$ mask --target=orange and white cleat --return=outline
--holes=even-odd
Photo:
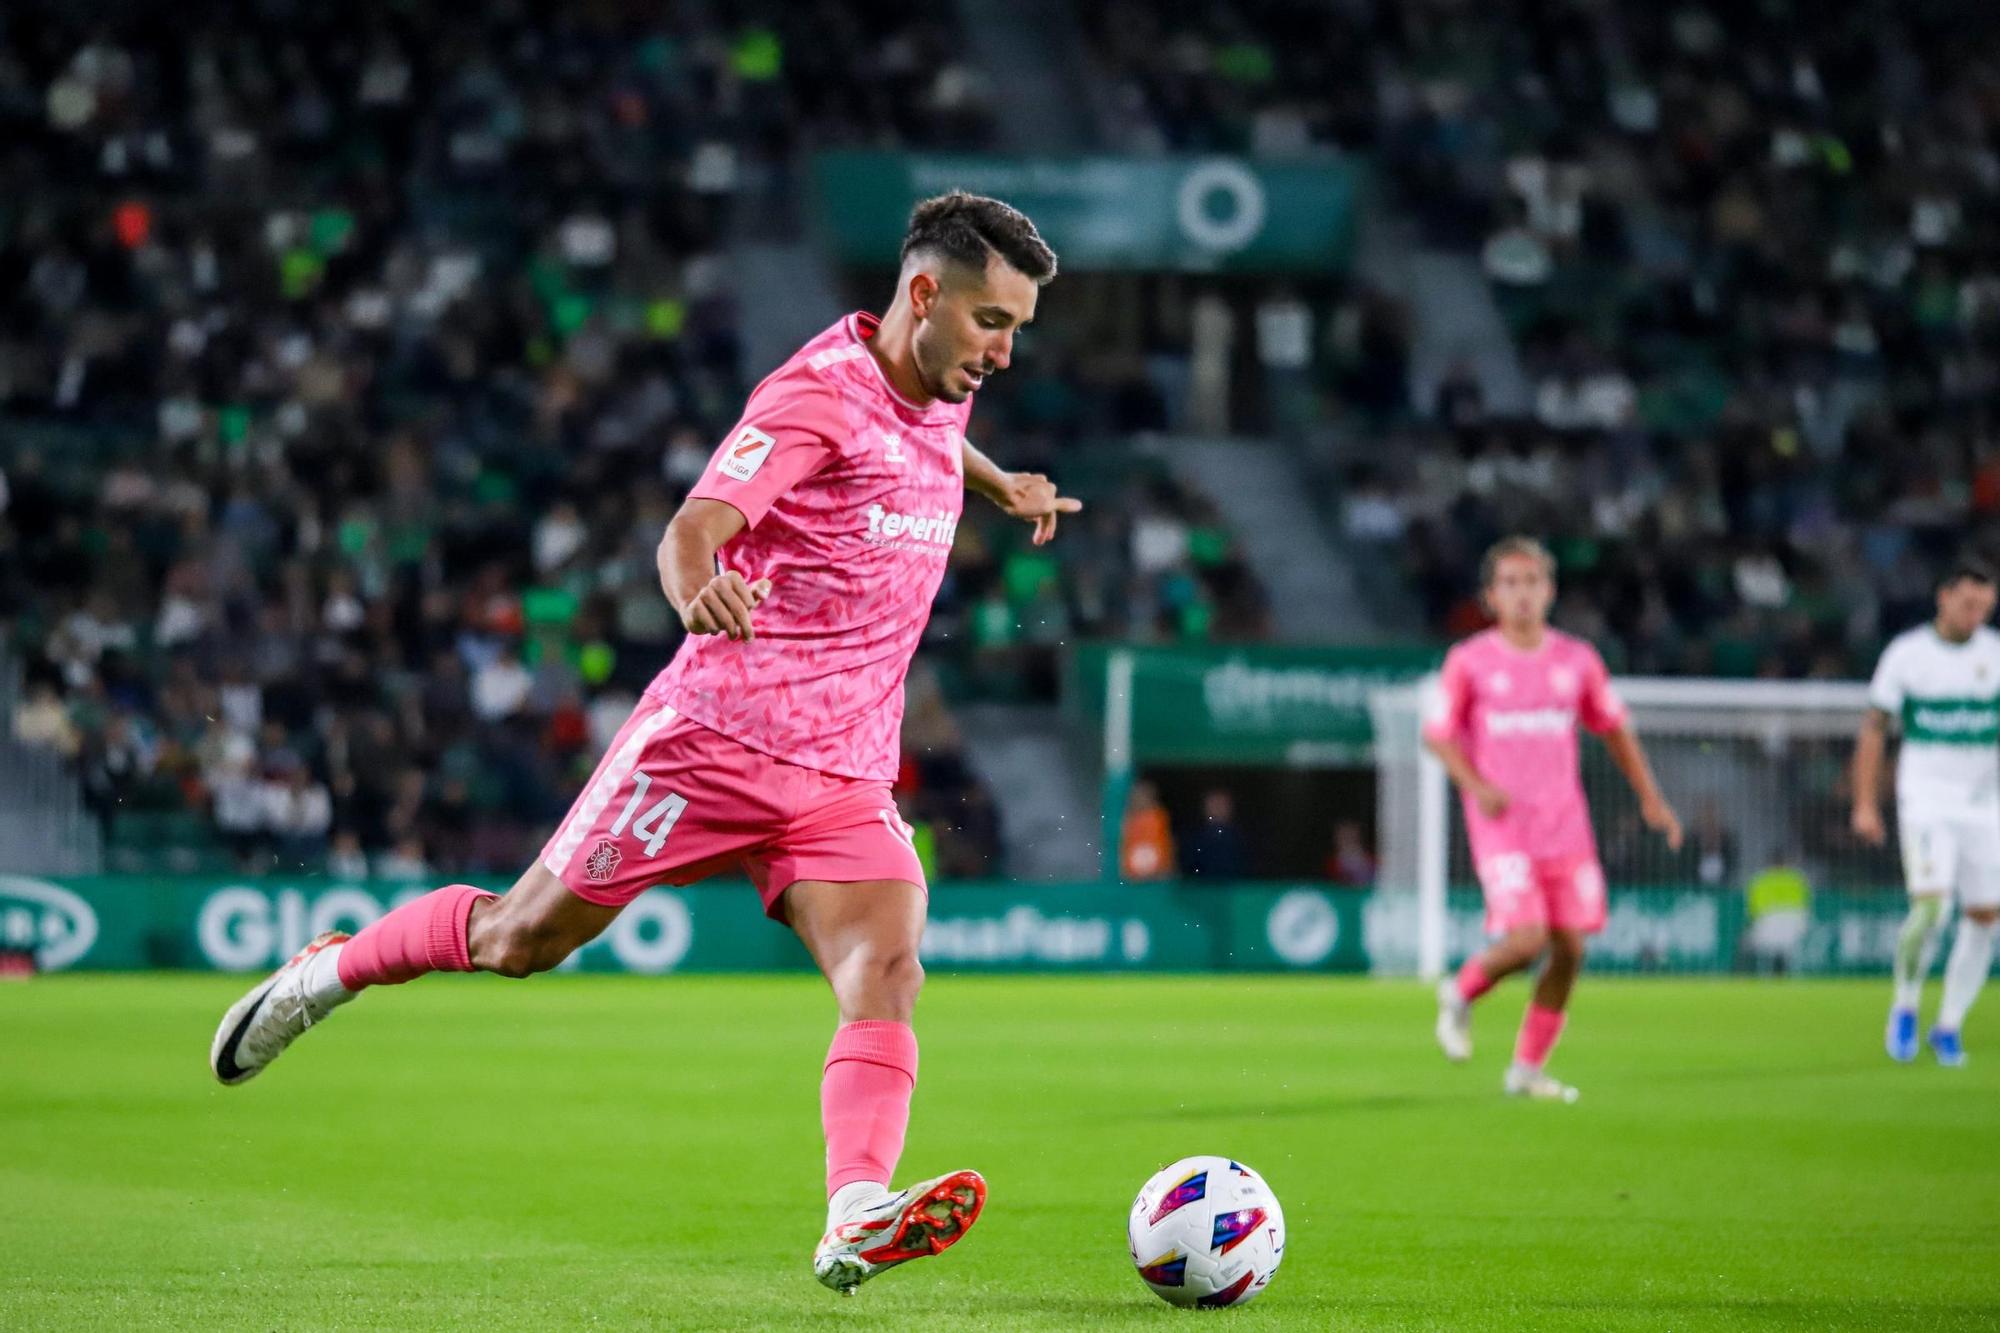
[[[309,973],[322,954],[348,942],[348,934],[328,931],[313,939],[268,978],[236,1002],[223,1017],[211,1045],[211,1070],[220,1083],[233,1086],[249,1080],[260,1072],[306,1030],[326,1017],[336,1006],[352,996],[335,986],[313,987]]]
[[[823,1285],[849,1296],[864,1282],[890,1268],[914,1259],[940,1254],[963,1238],[980,1216],[986,1197],[985,1181],[976,1171],[960,1170],[858,1206],[822,1237],[813,1260],[814,1274]]]

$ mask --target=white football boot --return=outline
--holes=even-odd
[[[1440,981],[1437,992],[1438,1010],[1435,1030],[1436,1040],[1448,1060],[1458,1063],[1466,1062],[1474,1052],[1470,1024],[1470,1005],[1459,995],[1455,979],[1447,977]]]
[[[813,1272],[822,1285],[851,1296],[859,1285],[886,1270],[911,1260],[939,1254],[962,1239],[979,1217],[986,1199],[986,1184],[977,1172],[963,1169],[860,1205],[832,1225],[819,1243],[813,1259]]]
[[[1505,1094],[1539,1100],[1559,1101],[1567,1104],[1577,1102],[1578,1090],[1552,1077],[1543,1069],[1514,1064],[1509,1064],[1503,1084]]]
[[[351,937],[341,932],[325,932],[312,940],[264,981],[235,1003],[224,1016],[212,1042],[210,1064],[215,1077],[225,1085],[241,1084],[258,1074],[298,1037],[353,994],[332,986],[311,987],[312,962],[326,949],[344,943]]]

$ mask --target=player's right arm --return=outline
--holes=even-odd
[[[717,572],[716,552],[746,527],[745,514],[730,504],[714,499],[690,498],[669,524],[657,556],[663,590],[690,634],[727,634],[731,639],[748,641],[754,638],[753,612],[772,588],[769,578],[749,582],[734,570]]]
[[[1472,796],[1481,811],[1489,818],[1496,818],[1506,811],[1510,799],[1503,789],[1485,779],[1477,770],[1459,742],[1468,730],[1472,701],[1472,677],[1459,650],[1448,654],[1440,675],[1439,689],[1423,728],[1424,744],[1439,760],[1460,790]]]
[[[1857,736],[1852,771],[1853,803],[1851,826],[1856,835],[1870,845],[1881,846],[1887,839],[1880,804],[1880,780],[1886,745],[1888,713],[1871,705],[1864,718]]]
[[[747,579],[740,571],[718,569],[717,552],[747,528],[755,528],[781,495],[834,460],[833,438],[842,431],[844,419],[836,394],[815,372],[785,370],[771,376],[753,392],[740,422],[721,446],[667,528],[656,556],[663,591],[691,634],[724,634],[739,642],[754,639],[752,612],[773,590],[768,578]]]
[[[1866,843],[1879,846],[1887,840],[1880,804],[1881,777],[1890,721],[1901,709],[1904,692],[1899,667],[1898,645],[1893,642],[1880,659],[1869,687],[1869,706],[1857,735],[1851,778],[1853,791],[1852,831]]]
[[[1490,818],[1496,818],[1505,812],[1509,804],[1509,798],[1505,790],[1483,778],[1457,743],[1453,740],[1427,736],[1424,743],[1439,759],[1455,784],[1463,791],[1471,794],[1482,812]]]

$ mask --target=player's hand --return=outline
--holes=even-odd
[[[1677,815],[1664,798],[1657,797],[1642,804],[1641,817],[1648,827],[1663,836],[1670,850],[1679,852],[1684,840],[1684,832]]]
[[[756,607],[771,594],[772,584],[768,578],[748,583],[739,572],[727,571],[714,577],[680,611],[684,626],[691,635],[725,634],[733,640],[748,641],[754,639],[753,613]]]
[[[1506,812],[1510,804],[1510,797],[1506,791],[1490,782],[1481,781],[1474,790],[1474,799],[1480,810],[1487,818],[1497,818]]]
[[[1865,843],[1872,846],[1883,846],[1886,841],[1886,829],[1878,806],[1862,804],[1854,807],[1851,819],[1852,832]]]
[[[1060,515],[1081,512],[1082,501],[1060,495],[1056,486],[1045,475],[1037,473],[1008,473],[1002,490],[992,498],[1008,516],[1034,523],[1033,545],[1043,545],[1055,536]]]

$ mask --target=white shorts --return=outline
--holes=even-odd
[[[1900,821],[1900,838],[1906,885],[1911,893],[1956,893],[1960,904],[1983,907],[2000,906],[2000,814],[1981,814],[1972,817],[1903,816]]]

